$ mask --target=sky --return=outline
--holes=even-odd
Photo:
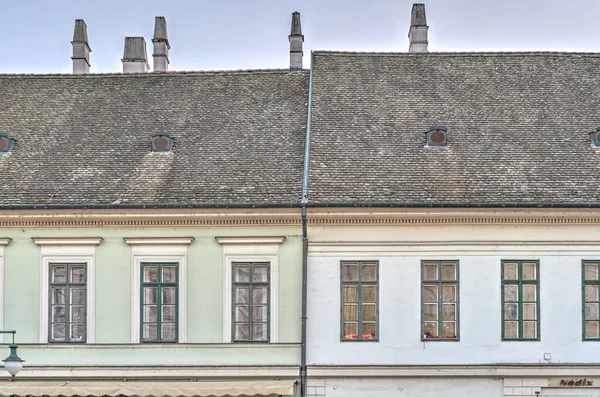
[[[148,55],[151,60],[154,16],[164,16],[167,20],[170,45],[170,70],[210,70],[284,68],[289,67],[288,40],[292,11],[301,11],[304,46],[304,67],[309,68],[310,50],[376,51],[406,52],[408,48],[408,33],[412,1],[401,0],[160,0],[0,0],[0,37],[4,38],[0,55],[0,73],[71,73],[71,43],[75,19],[80,18],[86,21],[91,49],[91,73],[120,72],[125,36],[144,36],[148,44]],[[600,0],[420,0],[426,4],[430,51],[559,51],[600,52]]]

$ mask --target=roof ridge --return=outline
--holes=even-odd
[[[287,73],[292,74],[300,72],[308,72],[308,68],[303,70],[290,72],[290,68],[274,68],[272,69],[243,69],[221,70],[182,70],[162,72],[129,73],[115,72],[80,74],[76,75],[69,73],[0,73],[0,78],[28,77],[29,78],[56,78],[60,77],[79,78],[118,77],[129,78],[136,78],[162,76],[175,77],[189,75],[224,75],[247,74],[283,74]]]
[[[557,51],[477,51],[451,52],[447,51],[420,53],[398,52],[388,51],[367,52],[361,51],[340,51],[318,50],[319,51],[314,51],[315,55],[332,55],[355,56],[388,56],[392,57],[396,56],[400,57],[405,56],[413,57],[426,56],[583,56],[600,57],[600,52],[579,52]]]

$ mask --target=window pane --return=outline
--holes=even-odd
[[[456,320],[456,305],[454,304],[443,304],[442,309],[442,320]]]
[[[423,301],[428,303],[432,302],[433,303],[437,303],[438,301],[438,286],[436,285],[424,285],[423,288]]]
[[[164,341],[175,341],[176,339],[176,333],[175,331],[176,327],[174,323],[164,323],[166,324],[162,324],[161,335],[161,339]]]
[[[597,285],[585,285],[585,300],[589,302],[597,302],[599,297],[598,294],[599,290],[599,286]]]
[[[530,285],[523,285],[523,301],[526,302],[535,302],[537,301],[537,297],[536,293],[537,289],[537,287],[538,286],[529,284]]]
[[[344,293],[343,300],[345,302],[358,302],[358,287],[354,285],[346,285],[342,288]]]
[[[533,339],[537,338],[537,329],[536,322],[532,321],[524,321],[523,324],[523,338],[528,339]]]
[[[363,304],[362,307],[362,320],[373,321],[377,320],[376,319],[376,305],[374,304]]]
[[[161,321],[164,322],[175,322],[176,320],[176,309],[174,305],[169,305],[167,306],[162,306],[161,311],[162,309],[162,317]]]
[[[66,283],[67,281],[66,272],[67,266],[65,265],[52,265],[51,275],[51,279],[53,283]]]
[[[176,288],[174,287],[163,287],[162,290],[162,304],[175,304],[176,302],[176,292],[175,294]]]
[[[66,311],[65,306],[52,306],[52,322],[66,322]]]
[[[65,287],[52,287],[51,290],[52,300],[51,304],[66,304],[66,297],[65,293],[66,289]]]
[[[423,308],[423,319],[426,320],[438,320],[438,305],[436,304],[425,304]]]
[[[524,303],[523,306],[523,320],[536,320],[537,318],[537,304],[533,303]]]
[[[342,281],[358,281],[358,264],[356,263],[343,263],[342,268]]]
[[[518,287],[519,286],[514,284],[510,285],[506,284],[508,285],[504,285],[504,300],[507,302],[515,302],[519,300]]]
[[[504,337],[507,339],[514,339],[518,338],[518,323],[516,322],[508,322],[508,321],[504,323]]]
[[[65,341],[65,332],[66,328],[64,323],[60,323],[58,324],[52,324],[51,329],[51,340],[56,341]]]
[[[364,286],[363,284],[362,289],[362,302],[368,303],[367,302],[372,303],[376,302],[376,286],[368,285],[370,286]]]
[[[456,302],[456,285],[443,285],[442,288],[442,292],[443,302]]]
[[[256,341],[265,341],[268,339],[267,336],[267,324],[253,324],[253,340]]]
[[[145,305],[143,307],[143,322],[155,322],[158,320],[157,313],[157,306],[153,306]]]
[[[456,280],[456,264],[452,263],[443,263],[442,266],[442,280],[445,281],[451,281]]]
[[[442,325],[442,338],[456,338],[456,327],[454,322],[443,322]]]
[[[357,339],[358,327],[358,323],[344,323],[343,326],[344,339]]]
[[[237,306],[236,305],[235,310],[234,318],[236,322],[248,322],[249,320],[249,307],[247,306]]]
[[[530,263],[523,263],[522,266],[522,273],[523,271],[522,278],[524,280],[535,280],[537,279],[536,270],[536,263],[532,263],[528,262]]]
[[[253,292],[253,304],[267,304],[268,297],[267,292],[267,287],[254,287]]]
[[[516,263],[505,263],[503,264],[504,270],[503,268],[504,279],[507,280],[517,280],[518,278],[518,264]]]
[[[598,280],[598,264],[596,263],[586,263],[585,266],[585,279],[588,280]]]
[[[358,320],[358,304],[352,303],[350,304],[344,304],[343,307],[343,320],[346,321],[354,321]]]
[[[431,338],[438,338],[438,323],[436,322],[425,322],[424,325],[424,334],[426,339]]]
[[[86,293],[85,292],[85,288],[71,288],[70,291],[71,296],[70,299],[70,303],[73,304],[81,305],[85,304],[85,297]]]
[[[434,280],[438,280],[438,278],[437,263],[425,263],[423,266],[423,279],[429,281]]]
[[[254,307],[253,308],[253,322],[267,322],[268,317],[268,313],[267,306],[256,306]]]
[[[146,304],[154,304],[158,303],[157,300],[157,288],[155,287],[144,287],[144,298],[143,303]]]
[[[585,326],[585,332],[586,338],[600,338],[599,331],[599,322],[597,321],[586,321]]]
[[[177,281],[176,278],[176,267],[174,266],[163,266],[162,269],[162,282],[165,283],[174,283]]]
[[[370,339],[375,338],[376,334],[376,332],[375,327],[376,329],[375,323],[371,323],[371,322],[367,323],[363,322],[362,325],[362,336],[361,334],[362,339]]]
[[[145,340],[157,340],[157,324],[143,324],[142,331],[142,338]]]
[[[238,323],[240,324],[235,324],[234,329],[234,339],[237,340],[249,340],[249,325],[244,323]]]
[[[146,282],[158,282],[158,266],[144,266],[143,269],[143,281]]]
[[[377,279],[377,268],[375,263],[364,263],[360,266],[362,266],[362,275],[361,280],[364,281],[376,281]]]
[[[249,282],[250,280],[249,269],[249,264],[241,264],[238,263],[234,264],[234,282]]]
[[[504,319],[507,320],[518,320],[518,304],[516,303],[505,303],[504,308]]]
[[[73,322],[84,322],[85,320],[85,307],[83,306],[72,306],[71,309],[71,316],[70,321]]]
[[[586,303],[585,306],[585,319],[588,320],[598,320],[600,319],[598,315],[599,315],[598,308],[599,308],[598,303]]]
[[[85,283],[85,266],[83,265],[71,265],[70,268],[70,282],[73,283],[78,283],[80,284]]]
[[[253,268],[253,272],[252,279],[253,282],[267,282],[268,280],[267,265],[259,265],[255,264]]]
[[[249,288],[247,287],[234,287],[234,302],[237,303],[245,303],[245,304],[249,303]]]
[[[75,323],[70,325],[70,340],[73,341],[83,341],[85,337],[85,327],[83,323]]]

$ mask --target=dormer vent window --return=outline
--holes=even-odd
[[[9,153],[13,146],[16,141],[8,136],[8,134],[4,133],[0,133],[0,154],[2,154]]]
[[[590,134],[591,142],[592,140],[592,145],[597,148],[600,148],[600,127],[598,128],[597,128],[595,132],[591,132]]]
[[[447,145],[447,131],[445,127],[431,127],[426,134],[426,146],[433,146],[438,147]]]
[[[169,134],[165,133],[159,133],[152,136],[152,152],[170,152],[173,145],[173,138]]]

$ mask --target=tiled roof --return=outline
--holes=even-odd
[[[0,131],[17,140],[10,154],[0,155],[0,204],[121,204],[212,203],[290,203],[299,201],[301,183],[307,106],[308,72],[290,73],[286,70],[263,71],[197,72],[128,75],[116,74],[75,76],[69,75],[0,75]],[[168,132],[174,139],[173,151],[167,154],[151,152],[151,135],[157,132]]]
[[[588,134],[600,126],[600,54],[550,53],[450,53],[404,54],[316,52],[314,56],[314,65],[309,196],[311,202],[376,203],[530,203],[599,203],[600,198],[600,149],[593,148]],[[449,144],[443,148],[425,147],[425,132],[433,125],[447,127]]]

